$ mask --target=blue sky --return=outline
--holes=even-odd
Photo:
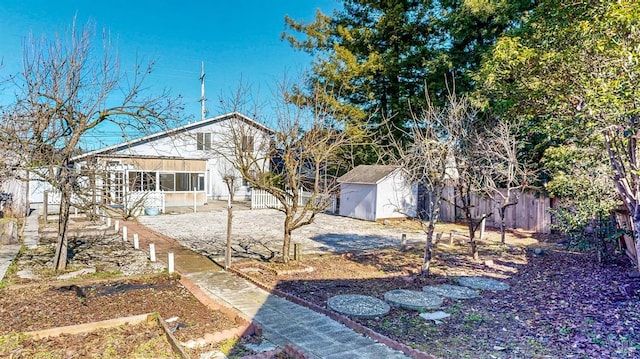
[[[24,40],[30,34],[52,36],[56,33],[64,34],[77,14],[80,25],[90,20],[96,23],[97,30],[107,29],[118,48],[122,69],[132,68],[137,56],[156,60],[156,69],[146,84],[155,89],[169,88],[174,95],[182,94],[185,104],[185,115],[200,119],[200,73],[201,61],[205,62],[207,106],[211,117],[220,114],[216,106],[219,96],[236,88],[241,80],[260,90],[261,98],[269,97],[274,81],[281,79],[285,73],[293,76],[307,69],[312,59],[310,55],[292,49],[288,43],[281,40],[280,35],[284,29],[284,15],[300,20],[312,21],[318,8],[329,14],[339,3],[335,0],[312,0],[178,1],[114,0],[110,1],[32,0],[0,0],[0,58],[3,64],[0,73],[2,77],[20,70]]]

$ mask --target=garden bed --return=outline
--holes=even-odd
[[[11,285],[0,290],[0,337],[1,347],[13,342],[11,351],[16,358],[21,353],[31,353],[42,345],[45,351],[59,339],[38,340],[23,338],[25,332],[29,332],[95,322],[137,315],[151,311],[156,312],[166,321],[166,325],[190,357],[197,358],[199,354],[215,350],[223,350],[235,357],[253,353],[243,345],[261,340],[260,336],[253,333],[253,328],[227,312],[205,305],[193,296],[180,282],[179,278],[165,274],[141,277],[115,277],[99,279],[93,278],[49,282],[41,280],[28,284]],[[156,329],[143,331],[147,334],[134,337],[127,333],[134,332],[127,326],[120,326],[115,329],[103,330],[88,333],[71,335],[64,347],[70,351],[60,356],[82,357],[86,350],[114,350],[113,358],[126,357],[113,331],[138,342],[130,344],[134,351],[139,347],[152,349],[161,344]],[[86,342],[85,350],[76,345],[75,341]],[[160,353],[164,347],[158,346]]]
[[[634,270],[622,255],[607,265],[598,265],[594,254],[568,251],[549,236],[535,238],[529,233],[509,233],[506,246],[499,245],[499,233],[490,232],[480,246],[480,261],[471,260],[468,246],[440,244],[436,249],[429,278],[419,274],[424,249],[417,245],[404,251],[396,248],[337,254],[305,255],[301,263],[294,263],[296,268],[313,267],[313,272],[297,271],[287,272],[287,265],[276,263],[264,264],[254,260],[235,265],[238,272],[269,289],[299,298],[309,304],[327,308],[328,298],[343,294],[363,294],[383,299],[385,292],[398,289],[421,290],[425,285],[458,284],[457,278],[466,276],[494,278],[510,285],[506,290],[479,290],[480,297],[461,300],[445,298],[441,310],[452,316],[438,321],[426,320],[420,317],[420,311],[394,308],[387,315],[377,318],[351,318],[361,325],[410,347],[443,358],[502,358],[525,357],[564,358],[604,357],[611,358],[640,358],[640,280],[629,275]],[[245,270],[248,268],[267,268],[271,270]]]

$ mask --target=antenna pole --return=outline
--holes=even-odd
[[[201,74],[200,78],[201,82],[201,100],[200,98],[201,106],[201,120],[205,120],[206,114],[205,101],[206,103],[205,94],[205,85],[204,80],[205,76],[204,67],[204,61],[202,61],[201,64]]]

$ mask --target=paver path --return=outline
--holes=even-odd
[[[262,327],[264,337],[272,343],[281,346],[291,343],[308,354],[310,358],[392,358],[409,358],[402,353],[362,335],[324,315],[271,294],[257,287],[248,281],[224,271],[203,256],[185,248],[169,237],[132,222],[127,222],[128,232],[132,235],[138,233],[142,249],[148,250],[148,243],[154,242],[158,259],[166,261],[168,251],[174,251],[176,271],[195,283],[212,298],[218,302],[234,308],[255,321]]]

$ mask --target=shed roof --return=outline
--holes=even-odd
[[[386,177],[399,168],[398,166],[388,165],[359,165],[336,180],[340,183],[369,184],[377,184]]]

